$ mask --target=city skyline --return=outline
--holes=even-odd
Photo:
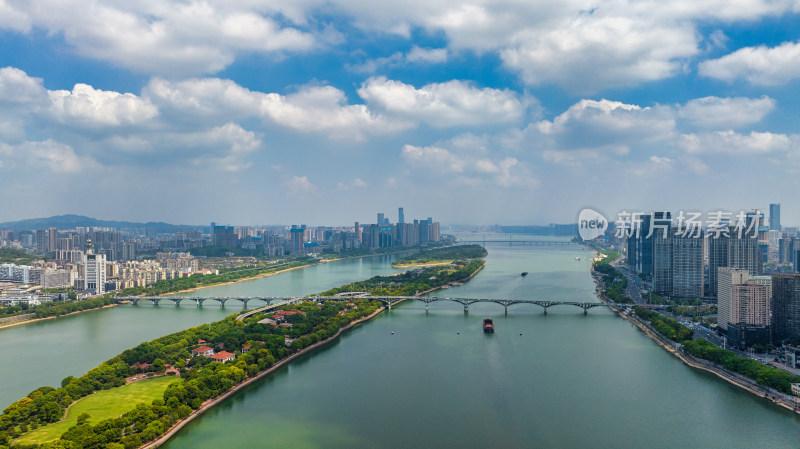
[[[629,209],[734,209],[744,204],[768,208],[767,200],[784,204],[783,223],[800,223],[800,210],[789,202],[798,165],[799,70],[793,55],[798,49],[798,8],[794,2],[680,5],[658,2],[569,3],[556,5],[481,3],[384,3],[367,7],[346,2],[214,4],[198,1],[134,4],[1,1],[0,10],[0,184],[6,193],[0,201],[4,221],[69,213],[128,220],[202,224],[224,216],[230,223],[347,223],[353,214],[342,209],[341,202],[358,202],[361,210],[381,210],[390,203],[434,212],[443,222],[470,224],[540,224],[569,221],[584,206],[606,211]]]

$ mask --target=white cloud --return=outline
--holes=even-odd
[[[46,99],[46,89],[44,88],[42,79],[30,77],[23,71],[17,68],[11,67],[0,68],[0,103],[25,104],[38,104]]]
[[[343,91],[331,86],[304,86],[297,92],[287,95],[251,91],[231,81],[214,78],[188,80],[174,83],[161,79],[155,79],[145,88],[145,95],[151,97],[153,102],[163,109],[173,111],[179,121],[189,116],[198,117],[208,120],[219,120],[226,117],[231,118],[255,117],[280,126],[303,132],[322,132],[336,138],[354,138],[361,141],[368,134],[392,133],[410,127],[410,123],[402,121],[390,121],[380,115],[372,113],[365,105],[349,105]]]
[[[524,116],[525,106],[512,91],[487,88],[478,88],[469,83],[457,80],[426,85],[418,89],[411,85],[381,77],[375,77],[368,80],[359,88],[358,93],[371,107],[406,120],[417,120],[439,128],[457,126],[480,126],[512,123],[518,121]]]
[[[39,173],[42,167],[46,167],[53,173],[75,174],[80,173],[90,173],[100,167],[94,159],[77,155],[71,146],[49,139],[42,141],[32,141],[24,142],[18,145],[10,145],[0,142],[0,154],[1,158],[0,165],[10,168],[26,165],[33,168]]]
[[[625,86],[672,77],[681,71],[685,59],[698,53],[698,38],[692,27],[686,24],[664,25],[660,22],[634,17],[603,17],[587,16],[566,20],[551,29],[528,28],[514,36],[511,43],[499,51],[506,66],[517,72],[526,83],[533,85],[551,83],[575,92],[593,92],[609,87]]]
[[[730,130],[698,134],[685,134],[680,136],[679,145],[684,151],[691,154],[714,153],[723,153],[737,155],[756,155],[787,151],[792,148],[797,148],[796,139],[784,134],[776,134],[768,132],[752,132],[748,134],[740,134]]]
[[[351,183],[339,182],[337,184],[337,189],[342,190],[361,189],[366,187],[368,184],[359,178],[354,178]]]
[[[308,51],[316,45],[313,33],[289,25],[281,26],[280,10],[256,3],[236,4],[190,0],[179,2],[86,2],[74,0],[45,0],[34,2],[14,2],[3,0],[0,4],[0,26],[26,32],[38,27],[54,34],[59,34],[82,55],[107,61],[137,71],[154,74],[184,74],[211,73],[222,69],[232,62],[238,52],[247,51],[272,52],[293,51]]]
[[[764,117],[775,109],[776,101],[766,96],[758,98],[733,97],[723,98],[710,96],[689,101],[678,110],[678,116],[687,120],[696,126],[704,128],[721,129],[733,129],[760,122]]]
[[[525,166],[517,159],[513,157],[505,157],[495,161],[488,158],[477,158],[467,155],[456,154],[447,149],[436,146],[421,147],[407,144],[402,147],[402,155],[406,162],[418,172],[426,172],[426,176],[431,173],[442,175],[454,176],[458,183],[469,185],[478,185],[488,180],[501,187],[523,186],[536,187],[539,181],[531,175]]]
[[[121,94],[117,92],[97,90],[87,84],[76,84],[72,91],[60,90],[48,92],[51,103],[50,109],[55,118],[59,121],[92,126],[114,126],[139,124],[157,116],[159,111],[149,100],[140,98],[130,93]]]
[[[700,74],[707,77],[728,81],[733,81],[739,79],[746,79],[750,84],[769,86],[784,84],[800,77],[800,43],[785,42],[779,46],[770,48],[763,45],[755,47],[745,47],[718,59],[701,62],[699,66]]]
[[[626,154],[630,146],[640,145],[664,140],[672,137],[675,124],[674,114],[669,108],[657,107],[643,107],[604,99],[599,101],[591,100],[582,100],[574,105],[551,121],[540,121],[534,128],[550,141],[551,145],[558,149],[604,148],[619,154]]]
[[[310,182],[307,176],[297,176],[295,175],[290,178],[287,183],[287,188],[290,193],[297,195],[301,195],[309,193],[314,191],[318,188]]]
[[[407,53],[397,52],[387,57],[369,59],[361,64],[345,64],[345,67],[354,72],[359,73],[371,74],[385,68],[392,68],[424,64],[428,65],[435,64],[441,64],[447,62],[449,53],[446,48],[423,48],[413,45],[411,49]]]
[[[409,62],[414,63],[418,62],[432,64],[446,63],[448,57],[448,52],[446,48],[439,48],[435,49],[427,48],[422,48],[414,45],[410,51],[406,55],[405,59]]]

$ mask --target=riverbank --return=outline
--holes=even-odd
[[[279,274],[286,272],[318,265],[323,262],[317,262],[304,265],[298,266],[280,270],[274,272],[262,273],[258,275],[221,283],[200,286],[188,289],[179,290],[174,292],[165,293],[157,296],[162,297],[172,296],[184,293],[188,293],[197,291],[208,288],[224,286],[236,284],[241,282],[253,280]]]
[[[100,310],[115,307],[121,304],[118,303],[115,303],[93,308],[72,312],[62,315],[52,316],[48,317],[27,319],[19,321],[4,324],[0,325],[0,330],[7,328],[25,324],[60,318],[78,314],[86,312]]]
[[[425,263],[417,263],[395,264],[393,262],[392,267],[395,268],[423,267],[446,265],[452,264],[455,261],[451,260],[446,261],[441,261]]]
[[[333,342],[341,336],[343,332],[347,331],[360,324],[369,321],[390,307],[384,306],[376,310],[369,315],[358,319],[341,328],[331,337],[313,344],[277,362],[273,366],[233,387],[229,391],[218,397],[207,402],[188,416],[171,427],[164,435],[149,443],[140,447],[140,449],[152,449],[160,447],[173,437],[184,427],[207,411],[223,402],[236,393],[255,382],[267,376],[296,359]],[[468,281],[484,268],[485,262],[469,276],[465,278],[415,294],[414,296],[420,296],[441,289],[447,288],[455,284],[460,284]],[[401,299],[391,305],[403,303],[406,299]]]
[[[207,402],[188,416],[174,425],[163,435],[157,439],[147,444],[140,447],[140,449],[149,449],[156,448],[161,446],[174,436],[185,426],[195,419],[241,390],[255,382],[262,379],[288,364],[292,361],[333,342],[340,337],[342,333],[349,330],[358,325],[374,318],[386,309],[386,307],[380,307],[369,315],[358,319],[341,328],[333,335],[327,339],[315,343],[277,362],[269,368],[253,377],[248,379],[233,387],[230,390],[216,398]]]
[[[778,396],[779,394],[759,385],[752,380],[736,374],[705,361],[698,359],[679,350],[676,344],[667,339],[652,329],[632,313],[626,313],[620,308],[613,307],[609,309],[636,327],[663,349],[677,358],[687,366],[710,373],[756,396],[767,399],[774,404],[792,412],[800,414],[800,407],[795,403],[790,402]],[[610,303],[602,294],[598,288],[597,297],[601,302]],[[595,281],[599,286],[601,281],[596,274],[591,272]]]

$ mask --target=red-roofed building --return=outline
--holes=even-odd
[[[220,363],[225,363],[228,361],[233,361],[235,357],[235,354],[225,351],[221,351],[217,353],[210,356],[213,361],[222,362]]]
[[[205,356],[209,357],[213,355],[214,355],[214,350],[211,348],[207,346],[201,346],[192,350],[192,357],[199,356]]]
[[[243,354],[249,351],[251,347],[251,345],[246,345],[244,346],[243,346],[241,351]]]

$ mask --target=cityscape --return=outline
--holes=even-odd
[[[800,206],[795,196],[800,160],[800,5],[797,0],[706,2],[634,0],[552,2],[487,0],[354,2],[341,0],[291,2],[0,0],[0,356],[0,449],[266,449],[549,448],[635,449],[644,448],[797,449],[800,438]]]

